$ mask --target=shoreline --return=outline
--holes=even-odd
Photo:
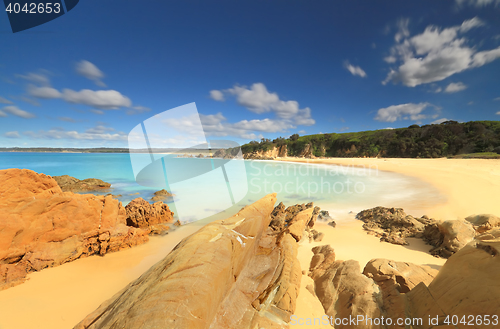
[[[67,328],[73,326],[121,289],[167,255],[182,239],[190,235],[206,224],[207,220],[202,220],[181,227],[162,237],[152,237],[148,243],[130,249],[108,254],[103,257],[94,256],[81,259],[56,267],[30,274],[30,280],[22,284],[0,292],[0,304],[4,305],[0,311],[0,325],[1,329],[20,328]],[[500,162],[491,164],[485,168],[480,162],[485,160],[474,159],[474,165],[467,163],[472,160],[414,159],[356,159],[352,158],[314,159],[287,158],[277,160],[298,163],[366,166],[369,162],[377,164],[377,169],[413,177],[433,186],[449,199],[446,202],[425,210],[428,215],[441,219],[456,219],[435,216],[444,213],[453,217],[465,213],[462,218],[471,214],[466,211],[480,208],[483,203],[498,199],[500,188]],[[404,247],[379,242],[378,238],[368,234],[361,227],[361,223],[353,218],[355,214],[337,214],[334,209],[326,207],[337,221],[337,227],[333,228],[324,222],[317,222],[315,228],[325,234],[323,241],[311,243],[302,241],[298,251],[298,256],[302,269],[307,271],[312,254],[311,248],[315,246],[329,244],[335,249],[338,260],[356,259],[363,270],[367,260],[374,258],[384,258],[409,262],[439,268],[446,260],[431,256],[427,251],[431,248],[420,241],[411,241],[411,246]],[[313,282],[307,275],[303,275],[295,314],[301,317],[317,317],[324,314],[319,302],[305,287]],[[477,205],[471,200],[472,205],[459,205],[474,196],[479,190],[484,190],[475,197],[487,198]],[[487,213],[500,214],[489,210],[500,209],[500,205],[493,203],[490,208],[480,212]],[[226,213],[217,217],[226,217],[231,214]],[[463,164],[455,164],[458,160]]]

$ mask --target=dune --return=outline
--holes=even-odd
[[[197,231],[202,223],[194,223],[182,227],[162,237],[152,237],[148,243],[126,250],[99,257],[95,256],[82,259],[57,267],[30,274],[28,282],[0,292],[0,329],[45,328],[71,328],[101,304],[166,256],[183,238]],[[437,188],[447,198],[444,202],[430,206],[416,200],[408,200],[405,210],[414,215],[426,214],[440,220],[462,218],[473,214],[486,213],[500,215],[500,204],[498,200],[500,193],[500,160],[396,159],[324,159],[311,160],[287,158],[281,160],[301,162],[363,166],[375,165],[380,170],[389,171],[414,177]],[[337,228],[332,227],[323,222],[317,222],[315,228],[325,234],[323,241],[312,243],[303,240],[297,252],[302,270],[307,272],[312,254],[311,247],[328,244],[334,248],[338,259],[346,260],[351,259],[358,260],[362,268],[372,258],[384,258],[400,261],[405,261],[438,269],[444,264],[445,260],[431,256],[428,252],[429,247],[420,240],[411,239],[409,246],[398,246],[380,242],[378,238],[367,234],[352,214],[334,212],[338,209],[324,209],[336,214]],[[299,317],[321,317],[324,313],[320,303],[306,287],[314,282],[303,274],[295,315]],[[328,328],[329,326],[320,325],[307,328]]]

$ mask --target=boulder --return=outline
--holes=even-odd
[[[52,177],[29,170],[9,169],[0,171],[0,212],[2,216],[0,223],[0,290],[25,282],[28,273],[63,264],[73,260],[95,254],[103,255],[110,252],[128,248],[148,241],[149,230],[145,230],[126,226],[126,211],[119,201],[109,196],[97,196],[90,194],[75,194],[71,192],[63,192],[57,182]]]
[[[136,198],[129,203],[125,208],[126,212],[126,222],[128,226],[140,228],[147,228],[152,225],[168,223],[173,223],[174,221],[173,217],[174,213],[170,211],[169,206],[160,201],[152,204],[141,198]]]
[[[471,223],[476,231],[481,234],[496,227],[500,227],[500,217],[495,216],[490,214],[483,214],[479,215],[475,215],[465,218],[465,220]]]
[[[333,221],[333,219],[330,215],[328,211],[324,210],[321,210],[318,215],[318,218],[316,218],[320,221]]]
[[[412,291],[407,294],[408,300],[407,313],[409,317],[421,317],[425,319],[438,317],[439,325],[445,326],[444,321],[454,316],[458,317],[459,321],[464,317],[469,321],[469,315],[497,315],[500,308],[500,287],[498,283],[498,273],[500,273],[500,238],[487,241],[472,241],[450,257],[433,280],[427,287],[422,283],[416,286]],[[425,329],[435,328],[439,326],[431,326],[425,320],[422,327],[418,327]],[[490,327],[477,325],[477,329]]]
[[[363,228],[376,236],[381,238],[381,241],[403,245],[407,245],[406,237],[421,237],[425,229],[426,225],[430,225],[436,221],[425,216],[418,218],[408,215],[400,208],[393,208],[377,207],[362,211],[356,215],[356,218],[364,222]]]
[[[447,258],[459,250],[468,243],[474,239],[476,233],[471,223],[464,220],[449,220],[440,223],[436,223],[428,226],[424,232],[423,237],[428,243],[435,247],[430,250],[431,254]]]
[[[314,280],[315,286],[315,293],[322,304],[327,315],[336,318],[345,318],[361,316],[373,318],[379,318],[383,315],[378,299],[380,290],[373,280],[362,274],[358,262],[353,260],[343,261],[336,261],[334,251],[329,245],[312,248],[314,255],[311,262],[309,276]],[[366,326],[364,323],[354,327],[359,328],[375,328],[375,326]],[[335,328],[352,328],[347,325],[340,325]]]
[[[168,199],[173,197],[174,195],[164,189],[154,192],[153,196],[151,199],[151,201],[156,202],[160,201],[164,201]]]
[[[91,178],[86,179],[82,180],[77,179],[77,178],[66,175],[60,176],[54,176],[52,177],[57,183],[61,188],[63,192],[69,191],[77,193],[84,192],[102,191],[110,189],[111,184],[103,181],[99,179]]]
[[[223,328],[285,328],[295,310],[297,296],[299,291],[301,276],[300,264],[297,259],[297,242],[291,235],[284,231],[277,233],[269,226],[276,197],[275,193],[265,197],[253,204],[245,207],[232,217],[210,223],[197,232],[181,241],[169,255],[94,311],[75,327],[80,329],[115,328]]]

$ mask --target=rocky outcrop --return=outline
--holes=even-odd
[[[286,209],[283,204],[273,207],[277,196],[273,194],[267,196],[253,204],[245,207],[232,217],[210,223],[180,242],[170,254],[84,319],[76,328],[194,328],[249,328],[288,328],[287,323],[294,312],[301,279],[301,270],[297,257],[297,240],[285,226],[269,226],[274,216],[285,213]],[[292,225],[301,223],[304,231],[313,211],[312,206],[294,215]]]
[[[63,192],[56,181],[49,176],[38,174],[30,170],[11,169],[0,171],[0,212],[2,216],[0,223],[0,290],[24,282],[28,273],[55,266],[94,254],[103,255],[107,253],[128,248],[148,241],[149,230],[145,230],[126,226],[126,212],[121,203],[110,196],[97,196],[90,194],[75,194],[71,192]]]
[[[353,260],[344,261],[336,260],[334,250],[330,245],[312,248],[314,255],[311,261],[309,275],[314,281],[314,292],[322,304],[327,315],[336,318],[356,318],[361,317],[374,319],[383,317],[392,319],[405,318],[406,294],[419,284],[429,284],[438,272],[428,267],[423,267],[410,263],[396,262],[383,259],[374,259],[369,262],[361,273],[359,263]],[[338,328],[404,328],[404,326],[383,326],[365,322],[357,323],[353,326],[350,322],[346,324],[339,323],[334,326]]]
[[[495,216],[490,214],[483,214],[479,215],[473,215],[466,218],[464,219],[469,222],[473,225],[476,232],[480,234],[492,229],[496,227],[500,227],[500,217]]]
[[[470,320],[470,315],[497,315],[500,308],[500,287],[498,283],[498,273],[500,273],[500,238],[485,241],[474,240],[449,258],[436,277],[428,286],[420,284],[407,294],[408,303],[407,312],[409,317],[435,318],[435,323],[429,324],[426,320],[418,329],[436,328],[440,325],[445,325],[446,318],[451,322],[453,316],[457,316],[459,322],[465,315],[466,323]],[[492,326],[482,326],[474,320],[471,327],[484,328]]]
[[[298,157],[310,158],[311,159],[315,158],[315,157],[312,152],[313,150],[312,145],[310,144],[306,144],[304,148],[305,149],[302,149],[298,155]]]
[[[161,234],[170,229],[169,226],[165,225],[175,222],[173,217],[174,213],[170,211],[169,206],[160,201],[152,204],[141,198],[136,198],[129,203],[125,208],[126,212],[126,222],[128,226],[146,229],[151,229],[153,234]]]
[[[421,237],[425,229],[425,226],[436,222],[436,221],[425,216],[418,218],[408,215],[400,208],[393,208],[378,207],[362,211],[356,215],[356,218],[364,222],[363,228],[378,237],[383,241],[403,245],[407,245],[408,243],[405,237]]]
[[[476,233],[472,225],[468,221],[460,220],[449,220],[443,222],[430,224],[426,226],[423,235],[423,239],[428,243],[435,247],[430,250],[431,254],[447,258],[458,251],[468,243],[474,239]]]
[[[110,189],[111,184],[103,181],[99,179],[91,178],[80,180],[74,177],[66,175],[60,176],[54,176],[52,177],[57,183],[61,188],[63,192],[69,191],[77,193],[83,192],[87,192],[104,191]]]
[[[174,195],[164,189],[154,192],[153,196],[151,199],[151,201],[156,202],[161,201],[165,201],[173,197]]]
[[[287,146],[285,143],[284,145],[278,146],[274,146],[270,149],[266,151],[260,150],[248,153],[247,153],[243,155],[244,159],[261,160],[273,160],[278,157],[287,157],[288,155]]]

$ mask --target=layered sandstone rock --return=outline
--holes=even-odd
[[[96,254],[103,255],[108,252],[124,249],[148,241],[149,231],[126,226],[126,212],[121,203],[110,196],[81,195],[62,191],[56,181],[49,176],[38,174],[30,170],[10,169],[0,171],[0,215],[0,289],[4,289],[23,282],[29,272],[38,271],[44,268],[55,266],[86,256]]]
[[[101,191],[106,190],[111,188],[111,184],[103,181],[99,179],[91,178],[86,179],[82,180],[77,179],[77,178],[66,175],[60,176],[54,176],[52,177],[57,183],[61,188],[63,192],[69,191],[77,193],[78,192],[88,192]]]
[[[446,325],[446,319],[452,320],[453,315],[457,317],[459,322],[465,315],[466,323],[470,320],[470,315],[476,316],[480,315],[484,321],[484,315],[489,315],[491,320],[491,315],[497,315],[500,308],[500,287],[498,283],[498,273],[500,273],[500,241],[498,237],[488,240],[474,240],[449,258],[436,277],[426,288],[425,284],[420,284],[407,294],[408,300],[407,314],[412,317],[433,318],[438,317],[435,325],[424,321],[423,325],[418,327],[423,329],[436,328],[440,325]],[[475,317],[472,327],[479,328],[490,328],[493,326],[477,322]]]
[[[248,153],[243,154],[244,159],[259,160],[273,160],[278,157],[287,157],[288,155],[287,150],[287,146],[285,143],[284,145],[278,146],[274,146],[270,149],[266,151],[260,150]]]
[[[480,215],[473,215],[466,218],[465,220],[471,223],[476,231],[481,234],[496,227],[500,227],[500,217],[489,214],[482,214]]]
[[[237,214],[227,219],[210,223],[191,236],[186,238],[165,258],[84,319],[76,328],[206,328],[271,328],[288,328],[287,324],[295,310],[296,298],[299,292],[301,277],[300,265],[297,259],[297,239],[284,226],[278,229],[269,225],[272,219],[271,213],[278,214],[285,212],[285,207],[281,204],[274,208],[276,197],[273,193],[253,204],[245,207]],[[313,210],[310,206],[294,216],[293,223],[301,225],[304,232]]]

